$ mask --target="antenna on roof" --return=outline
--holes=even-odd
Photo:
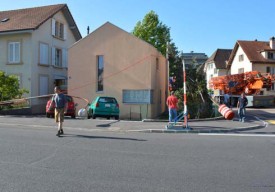
[[[88,35],[90,30],[89,25],[87,28],[87,35]]]

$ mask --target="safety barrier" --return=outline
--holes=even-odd
[[[224,119],[231,120],[234,118],[234,112],[230,109],[224,104],[223,104],[219,106],[218,111],[226,118]]]

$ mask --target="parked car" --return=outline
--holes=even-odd
[[[75,104],[73,98],[71,96],[67,95],[66,94],[67,100],[67,110],[65,114],[63,115],[67,116],[71,116],[71,118],[75,118],[76,116],[76,108],[77,104]],[[48,118],[53,117],[54,117],[54,113],[55,103],[56,102],[52,101],[52,98],[51,98],[47,101],[46,110],[46,115]],[[52,107],[50,109],[51,102],[54,102],[52,103]]]
[[[109,119],[112,117],[114,117],[117,121],[119,118],[120,109],[119,111],[119,105],[117,101],[114,97],[100,96],[98,97],[96,97],[96,98],[91,104],[90,103],[87,111],[88,117],[89,120],[92,117],[94,119],[97,117],[104,117],[108,119]]]

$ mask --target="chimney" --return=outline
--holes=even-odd
[[[89,25],[87,28],[87,35],[88,35],[90,30]]]
[[[275,49],[275,38],[274,35],[271,39],[270,37],[270,45],[271,49]]]

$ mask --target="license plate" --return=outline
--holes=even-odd
[[[105,104],[105,107],[110,107],[112,105],[108,104]]]

